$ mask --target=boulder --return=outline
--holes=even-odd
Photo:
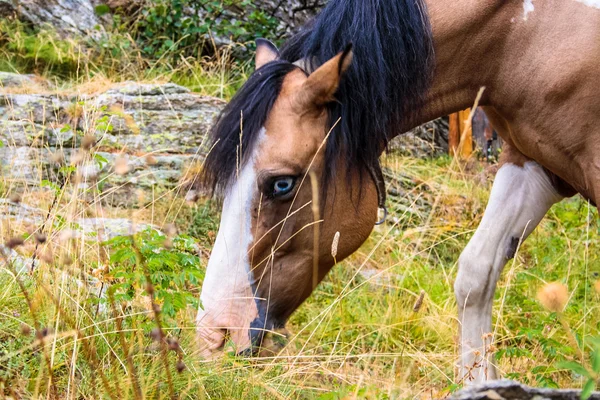
[[[0,251],[2,255],[0,258],[0,273],[8,272],[13,273],[20,275],[25,273],[31,270],[33,265],[33,270],[39,266],[39,260],[35,260],[30,257],[24,257],[17,253],[14,249],[10,249],[0,244]],[[5,265],[8,259],[9,265]]]
[[[27,74],[22,74],[7,72],[0,71],[0,89],[14,87],[20,87],[35,84],[45,83],[43,79],[35,75]],[[0,0],[0,7],[2,3],[2,0]],[[1,9],[0,12],[1,15]]]
[[[449,398],[452,400],[579,400],[581,397],[581,390],[567,389],[560,390],[558,389],[542,389],[529,387],[521,384],[515,381],[507,380],[489,381],[481,385],[476,385],[464,389],[454,394]],[[593,400],[600,400],[600,392],[594,392],[589,399]]]
[[[143,223],[137,223],[128,219],[122,218],[89,218],[91,217],[69,219],[65,216],[61,216],[61,221],[64,220],[69,228],[60,228],[62,229],[72,229],[72,238],[81,234],[85,237],[103,241],[119,236],[131,235],[150,228],[155,229],[159,229],[151,224]],[[8,199],[0,198],[0,227],[7,222],[19,230],[26,228],[39,229],[45,222],[48,214],[47,211],[22,203],[16,203]]]
[[[0,0],[0,18],[15,18],[23,22],[37,27],[41,27],[45,25],[50,26],[63,36],[76,35],[83,36],[96,29],[106,22],[95,14],[95,7],[102,3],[98,0]]]
[[[185,88],[174,84],[144,84],[126,83],[124,86],[110,90],[95,96],[72,96],[25,94],[6,94],[0,98],[0,140],[16,146],[27,145],[37,147],[52,146],[71,147],[78,144],[79,139],[72,131],[73,127],[87,133],[95,129],[104,142],[102,146],[115,147],[131,152],[140,151],[163,151],[175,153],[195,153],[200,145],[214,118],[224,106],[224,102],[215,98],[195,95]]]
[[[61,168],[64,162],[76,166],[81,179],[78,189],[97,189],[102,199],[114,205],[136,205],[139,198],[133,194],[139,189],[153,192],[175,188],[188,169],[201,157],[208,130],[225,103],[217,98],[199,96],[180,86],[173,84],[144,84],[128,82],[96,95],[6,94],[0,98],[0,174],[13,183],[38,186],[44,181],[60,183],[64,174]],[[84,135],[93,135],[96,139],[95,156],[82,158],[79,149]],[[113,168],[120,155],[128,155],[128,171],[117,174]],[[148,152],[153,154],[151,163],[145,156]]]
[[[118,236],[128,236],[151,228],[158,229],[150,224],[136,223],[128,219],[122,218],[82,218],[75,221],[79,231],[89,238],[96,238],[101,241],[108,240]]]

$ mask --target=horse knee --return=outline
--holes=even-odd
[[[459,308],[480,305],[487,302],[490,293],[489,292],[492,285],[493,258],[488,255],[475,253],[467,246],[459,258],[459,266],[457,278],[454,285],[454,291]]]

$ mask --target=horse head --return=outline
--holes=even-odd
[[[223,112],[212,133],[213,145],[205,163],[203,179],[224,197],[220,227],[208,265],[201,295],[201,307],[197,319],[198,333],[207,355],[219,351],[228,336],[235,344],[238,352],[254,352],[260,345],[266,332],[283,327],[289,317],[311,293],[335,263],[353,253],[368,237],[377,218],[378,194],[374,181],[359,168],[340,168],[333,172],[327,163],[326,146],[331,144],[328,138],[336,122],[329,118],[328,105],[336,101],[335,94],[354,56],[350,47],[329,60],[309,74],[297,65],[280,59],[277,49],[267,41],[262,40],[257,43],[256,70]],[[342,148],[338,150],[336,163],[344,165]]]

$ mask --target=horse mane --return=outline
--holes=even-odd
[[[330,0],[324,9],[310,22],[284,44],[280,60],[270,63],[256,71],[224,110],[212,132],[212,141],[216,144],[205,162],[204,173],[212,187],[226,187],[234,175],[236,166],[232,163],[240,144],[240,110],[244,116],[244,134],[242,140],[242,163],[246,159],[258,132],[264,124],[286,74],[295,68],[292,63],[301,59],[308,60],[312,71],[352,44],[353,62],[344,75],[336,94],[337,101],[328,105],[330,127],[340,120],[331,133],[326,148],[326,181],[334,175],[340,155],[345,159],[347,168],[359,168],[361,173],[376,166],[380,155],[387,146],[388,138],[395,136],[403,120],[422,103],[433,74],[434,60],[432,35],[424,0]]]

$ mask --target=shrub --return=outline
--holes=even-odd
[[[232,44],[236,43],[252,45],[255,38],[275,35],[278,27],[278,21],[249,0],[151,0],[140,9],[135,17],[129,18],[122,16],[115,19],[118,31],[130,31],[144,55],[152,59],[169,58],[174,64],[187,57],[198,57],[214,51],[214,42]]]

